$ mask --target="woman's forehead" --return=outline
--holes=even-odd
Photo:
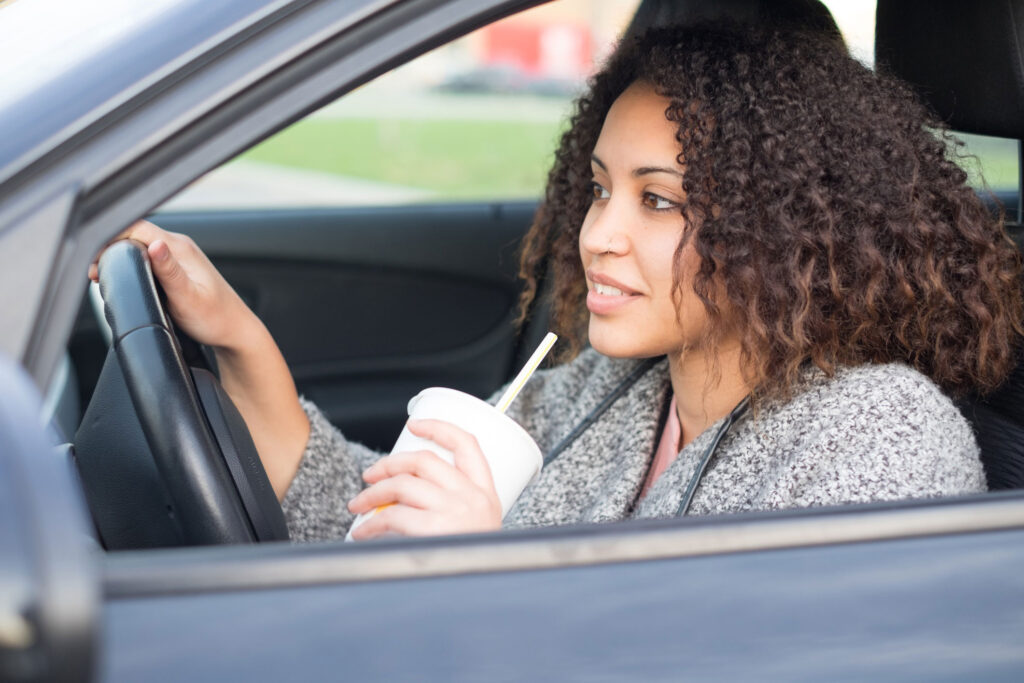
[[[612,104],[603,124],[594,152],[607,167],[621,167],[629,169],[652,166],[661,166],[683,170],[678,162],[679,144],[676,139],[677,125],[666,117],[665,113],[670,104],[670,100],[658,94],[651,84],[638,80],[628,87]]]

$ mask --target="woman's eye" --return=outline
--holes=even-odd
[[[592,196],[594,200],[601,199],[607,199],[610,197],[610,193],[602,186],[596,182],[591,183]]]
[[[647,207],[654,210],[665,210],[677,207],[677,203],[655,194],[654,193],[646,192],[643,196],[643,204]]]

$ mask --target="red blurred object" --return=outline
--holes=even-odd
[[[484,48],[482,56],[485,63],[491,65],[513,65],[529,75],[575,78],[586,76],[592,64],[593,39],[587,27],[568,23],[549,25],[535,25],[516,23],[500,23],[487,28],[483,33]]]

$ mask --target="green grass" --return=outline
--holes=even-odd
[[[961,133],[955,135],[966,143],[966,147],[960,149],[958,153],[962,155],[973,155],[976,159],[969,156],[960,160],[961,165],[970,177],[970,184],[977,188],[982,187],[982,176],[990,189],[994,191],[1016,189],[1019,182],[1018,174],[1019,160],[1016,140],[1012,140]]]
[[[438,199],[536,197],[541,194],[561,129],[560,123],[418,119],[377,119],[365,118],[315,119],[303,120],[249,151],[241,158],[251,160],[410,187],[438,193]]]
[[[537,197],[541,195],[563,122],[429,119],[381,119],[367,118],[305,119],[246,153],[244,159],[415,188],[435,193],[437,199],[496,199]],[[1016,142],[959,133],[968,146],[961,153],[976,154],[981,165],[968,158],[960,161],[972,177],[972,185],[980,186],[979,173],[993,190],[1017,187],[1018,165]]]

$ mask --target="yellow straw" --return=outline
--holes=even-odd
[[[557,335],[549,332],[545,337],[524,366],[503,394],[496,407],[500,412],[504,413],[548,353],[557,339]]]

